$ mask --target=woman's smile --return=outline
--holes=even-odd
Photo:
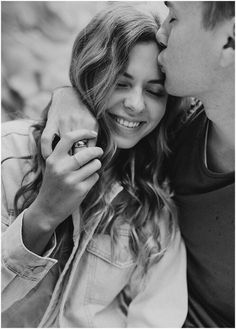
[[[132,120],[130,119],[124,118],[124,117],[109,113],[111,117],[117,124],[123,128],[134,129],[139,127],[145,122],[143,121]]]

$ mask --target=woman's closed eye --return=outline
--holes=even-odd
[[[169,21],[169,23],[171,23],[175,21],[177,19],[173,17],[171,17]]]
[[[124,82],[120,81],[122,82],[118,82],[116,86],[119,88],[128,88],[130,86],[128,82]]]
[[[166,95],[165,91],[163,90],[165,89],[160,89],[156,90],[158,89],[147,88],[146,91],[147,93],[153,96],[158,97],[162,97]]]

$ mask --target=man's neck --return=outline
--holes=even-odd
[[[210,97],[203,99],[203,102],[207,117],[209,118],[211,124],[210,124],[208,137],[207,144],[207,156],[209,169],[216,172],[225,173],[229,172],[234,171],[235,165],[235,128],[234,111],[235,105],[234,96],[234,92],[225,97],[221,94],[219,98],[219,94],[214,97]]]

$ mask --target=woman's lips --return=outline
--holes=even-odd
[[[111,113],[109,113],[114,120],[121,126],[126,128],[133,129],[139,127],[143,122],[144,124],[144,121],[140,121],[127,119],[116,115]]]

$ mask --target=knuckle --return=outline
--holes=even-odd
[[[61,177],[61,172],[59,168],[55,165],[52,167],[51,168],[51,172],[53,176],[58,178]]]
[[[63,115],[63,111],[62,110],[61,115],[58,119],[58,122],[59,126],[63,126],[63,125],[65,121],[65,119]]]
[[[71,133],[72,132],[67,132],[63,135],[63,139],[66,141],[71,142],[73,139]]]
[[[46,165],[46,167],[50,168],[50,169],[54,167],[54,161],[53,156],[49,156],[45,161]]]
[[[75,188],[76,192],[81,195],[84,195],[87,191],[86,185],[83,183],[79,183],[81,184],[77,184],[77,186]]]
[[[50,137],[49,134],[48,134],[44,132],[43,132],[41,136],[41,143],[45,143],[50,141]]]
[[[69,176],[68,176],[64,178],[64,182],[65,186],[72,188],[75,186],[75,182],[74,179],[73,179]]]
[[[50,173],[52,175],[55,177],[57,177],[61,176],[61,169],[59,165],[55,162],[53,158],[50,157],[46,159],[46,167],[47,169]]]

